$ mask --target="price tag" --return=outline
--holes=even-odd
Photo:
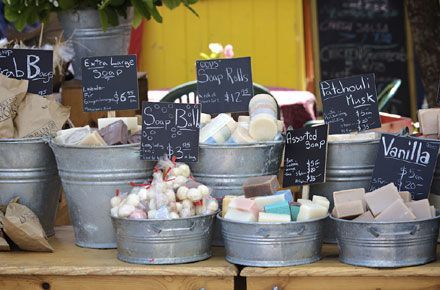
[[[391,182],[395,184],[399,191],[410,191],[414,200],[424,199],[428,197],[438,156],[439,144],[432,141],[409,137],[400,137],[389,134],[382,134],[374,169],[370,185],[370,192]]]
[[[357,131],[363,131],[381,127],[381,125],[378,108],[374,73],[350,77],[323,81],[320,82],[320,91],[323,104],[323,114],[325,123],[329,125],[330,134],[344,134]]]
[[[86,112],[124,110],[128,110],[139,109],[138,84],[137,75],[136,56],[132,55],[123,55],[119,56],[107,56],[82,58],[82,75],[83,97],[83,110]]]
[[[8,77],[19,79],[25,79],[29,81],[28,92],[43,96],[53,94],[53,50],[21,49],[0,49],[0,73]]]
[[[199,101],[203,106],[203,112],[209,114],[231,112],[247,112],[250,99],[253,97],[253,87],[251,65],[251,61],[250,57],[244,57],[242,58],[221,59],[207,60],[200,60],[196,62],[197,78],[197,94]]]
[[[178,161],[191,162],[197,162],[198,158],[201,104],[161,103],[143,102],[142,115],[141,159],[148,160],[158,160],[166,154],[170,158],[174,155]]]
[[[313,127],[290,130],[286,131],[286,141],[284,161],[283,187],[287,187],[295,185],[304,185],[325,182],[326,159],[327,153],[327,147],[328,125],[322,125]]]

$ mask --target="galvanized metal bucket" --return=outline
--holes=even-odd
[[[211,256],[211,245],[213,225],[215,215],[215,214],[194,217],[168,220],[136,220],[112,217],[113,226],[116,232],[118,251],[118,259],[125,262],[139,264],[178,264],[198,261],[206,259]]]
[[[434,173],[430,191],[431,194],[434,194],[440,196],[440,154],[439,157],[437,159],[436,167]],[[440,141],[438,140],[433,139],[429,141],[431,141],[434,143],[440,143]]]
[[[94,56],[115,55],[123,55],[127,54],[130,41],[131,22],[133,15],[132,9],[128,9],[128,18],[119,17],[119,25],[114,27],[110,25],[104,32],[100,20],[98,9],[83,9],[81,10],[70,10],[59,13],[59,17],[64,33],[64,38],[71,41],[75,54],[72,64],[76,79],[82,79],[81,66],[81,58]]]
[[[242,185],[247,178],[255,176],[274,175],[278,175],[284,146],[284,139],[278,141],[243,144],[200,144],[199,149],[199,161],[196,163],[190,163],[192,174],[196,180],[212,188],[214,197],[220,199],[226,195],[243,195]],[[219,223],[215,224],[213,245],[223,246],[223,242]]]
[[[61,185],[54,156],[48,144],[41,138],[28,138],[26,139],[0,139],[0,204],[7,204],[13,197],[20,197],[20,202],[30,208],[38,217],[42,226],[48,236],[54,235],[54,224],[61,191]]]
[[[328,147],[326,173],[326,183],[310,185],[310,194],[324,196],[331,202],[330,211],[334,208],[333,197],[333,192],[346,189],[361,188],[369,189],[370,182],[374,167],[377,151],[379,147],[379,137],[374,140],[368,140],[358,141],[354,140],[346,141],[328,141]],[[336,243],[336,228],[334,222],[328,218],[325,226],[324,243]]]
[[[359,222],[334,218],[330,217],[335,223],[337,227],[337,238],[340,251],[339,256],[340,261],[344,263],[358,266],[375,267],[382,268],[411,266],[425,264],[430,262],[436,260],[437,239],[439,230],[440,217],[437,211],[437,218],[407,222]]]
[[[302,222],[276,223],[241,222],[233,221],[222,218],[219,213],[216,220],[220,220],[222,225],[222,232],[225,244],[226,258],[231,263],[248,266],[269,267],[298,265],[311,263],[320,260],[322,243],[324,222],[326,218],[319,219]]]
[[[116,248],[116,239],[109,214],[111,209],[110,200],[115,194],[117,188],[122,192],[131,190],[130,181],[141,183],[151,176],[154,163],[140,160],[139,155],[139,144],[98,147],[88,147],[61,145],[51,142],[51,146],[55,154],[62,183],[65,192],[71,220],[73,225],[75,236],[75,242],[78,246],[90,248]]]

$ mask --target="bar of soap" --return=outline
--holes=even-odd
[[[130,135],[129,140],[128,138],[128,143],[132,144],[141,143],[142,132],[140,131],[139,131],[135,133]]]
[[[201,112],[200,124],[203,126],[210,122],[211,120],[211,116],[210,114],[202,113]]]
[[[356,200],[352,201],[349,201],[345,203],[339,204],[337,205],[339,206],[335,206],[335,215],[337,218],[346,219],[352,219],[361,215],[365,212],[364,210],[364,206],[361,200]]]
[[[411,194],[409,191],[401,191],[403,192],[399,192],[400,197],[402,198],[405,203],[410,202],[411,202],[412,199]]]
[[[369,222],[374,221],[374,217],[370,211],[366,211],[366,212],[359,216],[354,219],[354,221],[358,221]]]
[[[92,131],[89,125],[83,127],[73,128],[58,131],[56,136],[55,141],[60,144],[73,145],[77,145],[86,137],[93,132]]]
[[[314,195],[312,199],[312,202],[316,203],[324,207],[328,210],[330,206],[330,202],[329,201],[326,197],[315,195]]]
[[[255,197],[254,200],[261,210],[263,210],[265,206],[276,203],[281,202],[285,200],[285,197],[282,195],[270,195],[266,196],[263,196]]]
[[[268,176],[264,176],[250,177],[244,182],[243,186],[243,190],[246,198],[252,197],[268,195],[273,195],[280,186],[276,175],[272,175]]]
[[[311,204],[303,204],[301,205],[297,219],[297,221],[305,221],[320,218],[327,216],[328,212],[326,208],[320,205],[313,203],[309,203]]]
[[[440,113],[440,108],[431,108],[427,109],[422,109],[418,110],[418,118],[420,125],[420,131],[425,135],[433,134],[437,134],[439,133],[438,128],[438,116]]]
[[[105,146],[107,145],[103,138],[99,135],[98,131],[94,131],[94,132],[90,134],[83,139],[81,141],[78,145],[91,146]]]
[[[275,192],[275,195],[281,195],[285,198],[283,199],[287,201],[290,203],[294,201],[292,193],[290,189],[286,189],[284,190],[280,190]]]
[[[392,182],[386,185],[371,192],[365,194],[365,200],[369,208],[374,216],[379,215],[383,210],[391,205],[394,201],[399,200],[403,201],[398,192],[397,188]]]
[[[258,221],[261,222],[270,222],[274,223],[285,222],[289,222],[291,221],[291,217],[290,214],[279,214],[275,213],[259,212]]]
[[[264,212],[268,213],[272,213],[281,214],[290,215],[290,207],[288,202],[286,201],[282,201],[277,203],[268,205],[264,207]]]
[[[241,123],[248,123],[250,120],[250,116],[241,115],[239,116],[238,117],[238,122]]]
[[[222,204],[222,216],[224,217],[227,212],[229,208],[229,205],[232,200],[237,198],[237,196],[231,195],[227,195],[223,197]]]
[[[428,199],[421,199],[423,200],[412,201],[405,204],[411,209],[412,213],[413,212],[417,219],[429,219],[432,217],[431,208]]]
[[[229,208],[227,212],[224,217],[225,219],[242,222],[256,222],[257,220],[257,216],[250,212],[243,211],[235,209]]]
[[[298,199],[297,202],[302,205],[307,204],[312,204],[313,202],[311,200],[307,199]]]
[[[403,200],[399,198],[399,199],[394,200],[394,202],[386,208],[378,215],[377,215],[375,219],[376,221],[387,222],[409,221],[417,219],[416,218],[416,217],[408,207],[404,204]]]
[[[300,207],[301,206],[295,205],[290,205],[290,209],[291,219],[293,221],[297,221],[298,215],[299,215]]]
[[[238,198],[232,199],[229,204],[229,210],[232,209],[236,209],[242,211],[250,212],[251,213],[256,217],[258,216],[259,208],[255,201],[251,199],[240,197]]]
[[[132,132],[134,132],[138,131],[138,118],[136,117],[116,117],[112,118],[98,118],[98,128],[99,130],[115,122],[120,120],[124,122],[127,126],[128,130]]]
[[[362,201],[364,207],[364,211],[366,211],[366,203],[364,199],[365,195],[365,189],[363,188],[357,188],[353,189],[337,191],[333,192],[333,196],[334,202],[335,207],[346,202],[360,200]]]
[[[249,134],[248,130],[244,128],[241,126],[237,126],[237,127],[234,131],[231,136],[228,140],[227,143],[232,144],[242,144],[255,142],[255,141]]]
[[[200,143],[214,144],[226,142],[231,136],[234,131],[238,125],[232,117],[225,113],[221,113],[204,126],[200,131],[200,135],[199,139]]]
[[[108,145],[116,145],[127,144],[128,142],[129,137],[128,128],[126,124],[121,120],[112,123],[106,126],[98,131],[101,136],[105,141]]]
[[[272,141],[278,132],[278,126],[275,118],[265,114],[260,114],[251,118],[249,124],[249,135],[254,139],[258,141]]]

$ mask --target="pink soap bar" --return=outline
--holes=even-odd
[[[258,217],[258,213],[260,209],[256,202],[253,200],[241,197],[234,199],[230,201],[229,205],[229,209],[234,209],[251,213],[257,218]]]
[[[351,219],[358,216],[363,214],[364,212],[364,206],[361,200],[353,200],[355,201],[350,201],[340,204],[334,208],[336,218],[337,217],[338,218]]]
[[[243,189],[244,193],[247,198],[259,196],[271,195],[275,193],[280,186],[276,175],[272,175],[270,176],[264,176],[250,177],[245,181],[243,185]]]
[[[376,221],[387,222],[410,221],[414,220],[417,218],[416,217],[412,212],[404,203],[402,199],[396,199],[393,203],[381,212],[375,219]]]
[[[365,222],[374,221],[374,217],[370,211],[366,211],[365,213],[361,215],[354,219],[354,221],[360,221]]]
[[[379,215],[383,210],[391,205],[394,201],[399,200],[403,201],[398,192],[397,187],[392,183],[387,184],[389,185],[384,186],[373,191],[365,194],[365,200],[369,208],[374,216]]]
[[[419,200],[410,202],[405,204],[411,209],[412,213],[413,212],[417,219],[428,219],[432,217],[432,215],[430,205],[428,199],[422,199],[424,200]]]
[[[357,189],[342,190],[333,192],[333,196],[335,207],[344,203],[351,201],[361,200],[363,204],[364,212],[366,209],[366,204],[364,200],[365,193],[365,189],[363,188],[355,188]]]
[[[420,109],[418,112],[418,118],[421,132],[425,135],[434,134],[438,134],[438,117],[440,113],[440,108],[431,108],[429,109]]]

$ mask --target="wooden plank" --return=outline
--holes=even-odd
[[[234,277],[204,277],[202,278],[193,276],[189,277],[179,276],[94,276],[0,276],[0,289],[4,290],[11,289],[42,290],[40,289],[85,290],[96,290],[117,289],[170,290],[196,289],[217,290],[234,290]]]
[[[233,265],[228,263],[224,258],[223,248],[214,248],[214,255],[210,259],[200,262],[178,265],[142,265],[130,264],[119,261],[116,257],[117,252],[116,249],[104,250],[88,249],[75,246],[73,239],[73,231],[71,226],[64,226],[56,228],[56,235],[49,240],[55,251],[54,253],[18,252],[0,252],[0,275],[63,275],[70,276],[93,275],[100,276],[104,275],[129,276],[139,275],[152,276],[199,276],[228,277],[237,275],[237,268]]]
[[[433,290],[440,289],[440,278],[437,274],[437,277],[401,277],[397,278],[381,277],[309,277],[274,277],[270,278],[266,277],[255,277],[247,278],[247,290],[265,290],[276,289],[275,287],[280,290],[301,290],[305,289],[310,290],[339,290],[343,289],[356,290],[370,290],[374,289],[393,290],[418,290],[422,289],[427,290]]]
[[[379,269],[353,266],[341,263],[338,259],[338,250],[336,245],[324,245],[322,253],[323,259],[318,262],[306,265],[291,267],[265,268],[255,267],[246,267],[241,271],[240,276],[251,277],[338,277],[415,277],[419,276],[424,277],[440,277],[440,261],[438,261],[421,266],[400,268],[396,269]],[[437,251],[440,252],[440,246]]]

